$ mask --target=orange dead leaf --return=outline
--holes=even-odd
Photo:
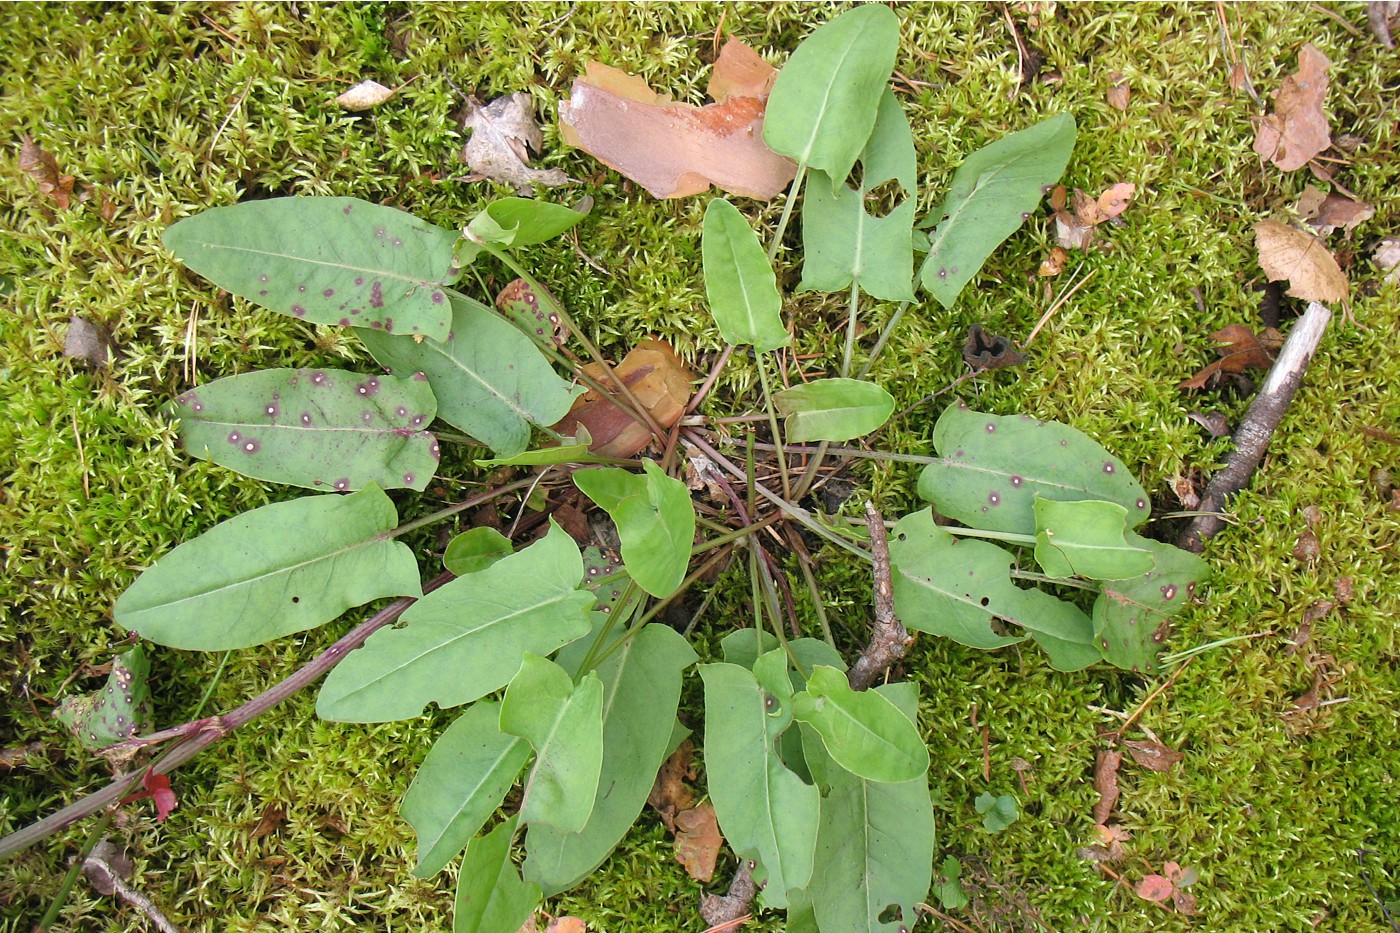
[[[587,933],[587,923],[578,917],[564,916],[552,920],[546,929],[545,933]]]
[[[1175,888],[1171,881],[1162,875],[1154,874],[1149,874],[1136,886],[1135,891],[1140,898],[1155,902],[1162,902],[1171,897]]]
[[[679,812],[675,819],[676,832],[675,843],[676,859],[683,865],[690,876],[698,881],[707,882],[713,878],[718,853],[724,841],[719,829],[713,806],[706,801],[695,808]]]
[[[55,157],[40,147],[30,135],[23,136],[18,163],[21,170],[35,179],[40,190],[51,198],[59,209],[67,209],[71,203],[75,180],[74,176],[62,174],[59,169]]]
[[[661,340],[649,339],[640,342],[612,371],[631,391],[662,427],[669,428],[679,420],[690,398],[690,374],[684,363],[677,357],[669,344]],[[628,459],[643,449],[653,440],[649,429],[635,420],[613,401],[593,389],[582,396],[555,429],[566,436],[575,436],[580,426],[586,428],[593,439],[590,448],[596,455]],[[596,363],[583,367],[583,372],[605,387],[614,384]]]
[[[1346,298],[1349,292],[1349,282],[1324,242],[1315,236],[1273,220],[1262,220],[1254,225],[1260,264],[1270,281],[1288,280],[1287,295],[1317,302],[1335,302]]]
[[[1211,339],[1224,345],[1218,350],[1221,358],[1207,366],[1191,378],[1179,384],[1178,389],[1204,389],[1211,379],[1221,373],[1239,374],[1250,368],[1267,368],[1272,365],[1276,353],[1283,343],[1283,337],[1276,329],[1268,328],[1257,334],[1244,324],[1232,324],[1210,335]]]
[[[1065,249],[1087,249],[1095,239],[1095,227],[1119,216],[1129,205],[1136,191],[1135,183],[1116,183],[1095,198],[1076,188],[1069,198],[1069,210],[1064,207],[1065,197],[1058,187],[1052,195],[1052,206],[1058,204],[1055,215],[1057,243]]]
[[[769,150],[761,139],[766,94],[777,72],[740,41],[730,40],[717,60],[709,91],[719,102],[702,107],[676,102],[652,90],[644,80],[596,62],[587,62],[585,76],[574,81],[570,97],[559,105],[562,140],[587,152],[660,198],[682,197],[704,192],[712,184],[732,194],[766,200],[783,190],[795,175],[795,163]]]
[[[1274,114],[1266,115],[1259,124],[1253,149],[1260,157],[1272,162],[1284,171],[1292,171],[1303,167],[1331,144],[1328,122],[1323,109],[1328,83],[1327,70],[1331,63],[1323,53],[1308,43],[1299,52],[1297,73],[1286,77],[1276,94]]]
[[[1037,274],[1043,277],[1052,277],[1061,273],[1067,264],[1068,258],[1068,251],[1063,246],[1056,246],[1051,248],[1050,252],[1040,265]]]

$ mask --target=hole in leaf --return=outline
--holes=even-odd
[[[887,904],[878,916],[879,923],[892,923],[901,922],[903,918],[902,910],[898,904]]]
[[[296,604],[300,602],[300,600],[299,596],[292,596],[291,600],[293,604]]]
[[[979,600],[979,604],[984,608],[989,606],[990,600],[989,598],[984,596]]]
[[[883,218],[903,203],[907,196],[907,192],[897,180],[889,179],[877,185],[866,194],[864,200],[864,208],[867,213],[876,218]]]

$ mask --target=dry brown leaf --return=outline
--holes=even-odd
[[[1164,772],[1169,771],[1185,757],[1183,753],[1169,748],[1158,741],[1142,741],[1127,740],[1123,742],[1136,764],[1154,771]]]
[[[1388,237],[1381,240],[1374,249],[1372,258],[1378,269],[1384,273],[1387,281],[1392,282],[1400,282],[1400,238]]]
[[[1323,109],[1328,84],[1327,73],[1330,62],[1327,57],[1309,43],[1299,51],[1298,72],[1285,78],[1275,96],[1275,112],[1264,117],[1258,126],[1254,149],[1257,154],[1286,172],[1301,168],[1330,145],[1329,125]]]
[[[59,209],[67,209],[71,204],[75,180],[74,176],[64,175],[60,172],[55,157],[40,147],[30,135],[25,135],[22,140],[18,163],[21,170],[27,173],[34,178],[41,192],[49,196]]]
[[[717,103],[723,103],[735,97],[767,98],[776,80],[778,72],[753,49],[737,38],[731,38],[722,49],[715,63],[707,89],[708,96]]]
[[[1051,248],[1045,260],[1040,264],[1037,274],[1042,277],[1051,277],[1056,276],[1062,272],[1068,263],[1068,251],[1063,247],[1058,245]]]
[[[1111,825],[1097,824],[1093,827],[1101,843],[1079,849],[1076,853],[1078,857],[1098,863],[1110,863],[1121,861],[1127,854],[1123,843],[1131,839],[1131,833],[1117,824]]]
[[[795,163],[769,150],[761,139],[765,100],[760,92],[777,73],[745,45],[731,41],[720,54],[711,90],[725,96],[724,101],[700,107],[676,102],[652,90],[644,80],[596,62],[587,63],[585,76],[575,80],[570,96],[559,107],[561,134],[565,142],[592,155],[660,198],[684,197],[706,191],[711,184],[735,195],[768,200],[784,189],[795,175]],[[756,96],[733,96],[746,90]]]
[[[65,357],[83,360],[96,368],[104,368],[108,365],[112,344],[110,332],[104,327],[93,323],[78,315],[72,315],[65,335],[63,353]]]
[[[1018,366],[1026,361],[1026,355],[1017,351],[1009,339],[999,335],[989,334],[977,323],[973,323],[970,328],[962,350],[964,360],[969,367],[976,372]]]
[[[1326,237],[1340,227],[1348,237],[1357,226],[1374,216],[1376,210],[1371,205],[1355,200],[1339,193],[1326,193],[1308,184],[1295,207],[1299,217],[1315,230],[1319,236]]]
[[[354,112],[366,111],[390,99],[397,92],[372,80],[366,80],[346,91],[334,99],[344,109]]]
[[[259,821],[252,830],[249,837],[252,840],[256,840],[276,832],[286,819],[286,810],[284,806],[278,803],[268,803],[262,810]]]
[[[1076,188],[1069,197],[1069,210],[1064,207],[1065,197],[1062,188],[1058,187],[1052,194],[1052,206],[1058,205],[1055,215],[1057,244],[1066,249],[1086,249],[1093,243],[1096,226],[1119,216],[1129,205],[1135,193],[1136,185],[1131,183],[1115,183],[1096,198]]]
[[[1218,349],[1221,358],[1207,366],[1191,378],[1179,384],[1178,389],[1204,389],[1212,378],[1221,373],[1239,374],[1250,368],[1267,368],[1272,365],[1276,352],[1282,344],[1282,336],[1276,329],[1268,328],[1257,334],[1244,324],[1232,324],[1210,335],[1211,339],[1224,345]]]
[[[647,801],[658,813],[669,830],[676,833],[675,819],[678,812],[692,808],[695,799],[693,791],[685,782],[696,775],[692,763],[694,751],[693,743],[686,738],[661,767]]]
[[[1109,75],[1110,86],[1107,92],[1107,102],[1116,109],[1125,112],[1128,108],[1131,95],[1131,89],[1123,75],[1117,71]]]
[[[1288,280],[1288,296],[1325,303],[1339,301],[1347,297],[1350,288],[1347,278],[1322,240],[1310,234],[1273,220],[1262,220],[1254,225],[1260,264],[1270,281]]]
[[[1149,901],[1158,902],[1164,901],[1171,897],[1175,887],[1166,877],[1156,874],[1149,874],[1135,887],[1135,891],[1139,897]]]
[[[612,371],[626,385],[662,428],[670,428],[680,419],[690,398],[690,372],[668,344],[662,340],[648,339],[640,342]],[[641,451],[653,440],[650,430],[595,390],[588,390],[554,429],[567,436],[575,436],[579,425],[587,429],[592,440],[590,450],[603,457],[629,458]],[[583,372],[605,387],[611,381],[595,363],[583,366]]]
[[[1224,414],[1218,411],[1203,412],[1199,411],[1189,412],[1187,417],[1200,425],[1214,438],[1228,437],[1232,432],[1229,424]],[[1196,505],[1192,505],[1185,508],[1194,509]]]
[[[1136,192],[1136,185],[1129,183],[1116,183],[1104,191],[1099,197],[1096,205],[1099,215],[1104,219],[1110,219],[1118,217],[1129,205]]]
[[[523,92],[517,92],[483,104],[478,98],[469,98],[461,117],[464,128],[473,132],[462,153],[462,159],[472,171],[489,179],[513,186],[522,195],[532,194],[534,184],[556,187],[571,183],[569,177],[560,169],[535,169],[528,166],[531,151],[538,153],[543,145],[542,133],[534,117],[530,96]]]
[[[587,933],[587,923],[580,918],[571,916],[557,917],[549,923],[544,933]]]
[[[1105,824],[1119,797],[1120,793],[1117,784],[1117,773],[1122,760],[1123,752],[1116,750],[1102,750],[1097,753],[1094,778],[1094,786],[1099,795],[1099,800],[1094,804],[1093,817],[1096,824]]]
[[[705,802],[695,808],[681,811],[675,817],[676,834],[675,841],[676,860],[681,863],[692,878],[701,882],[708,882],[713,878],[718,854],[724,842],[712,804]]]

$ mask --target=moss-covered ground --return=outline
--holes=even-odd
[[[971,905],[921,930],[1385,930],[1381,899],[1400,900],[1400,518],[1375,476],[1400,470],[1400,291],[1381,282],[1368,254],[1377,238],[1399,231],[1396,93],[1400,59],[1369,34],[1364,4],[1014,4],[1009,14],[1047,59],[1040,77],[1020,87],[1017,50],[1001,5],[905,5],[898,90],[917,137],[926,209],[964,154],[1047,113],[1073,112],[1081,133],[1065,182],[1094,192],[1121,180],[1140,186],[1123,225],[1104,232],[1111,249],[1080,255],[1052,286],[1034,276],[1053,236],[1039,215],[1000,250],[950,313],[928,300],[907,317],[872,374],[908,405],[963,373],[959,347],[970,323],[1023,339],[1081,260],[1092,278],[1033,341],[1028,364],[965,383],[957,392],[986,410],[1067,420],[1134,466],[1162,512],[1176,508],[1172,477],[1211,469],[1225,450],[1186,416],[1199,407],[1239,418],[1249,397],[1222,390],[1186,395],[1175,386],[1213,355],[1205,335],[1231,322],[1256,322],[1261,278],[1249,228],[1261,217],[1283,218],[1311,176],[1263,167],[1251,150],[1258,105],[1229,86],[1232,46],[1266,94],[1294,69],[1299,46],[1311,41],[1333,60],[1328,106],[1334,133],[1357,137],[1337,179],[1378,210],[1341,248],[1351,261],[1356,326],[1337,317],[1254,482],[1206,553],[1217,575],[1178,626],[1171,649],[1255,634],[1197,657],[1137,720],[1186,759],[1168,774],[1124,763],[1117,819],[1133,834],[1118,872],[1130,883],[1171,860],[1198,870],[1199,917],[1184,918],[1140,899],[1075,853],[1094,841],[1092,776],[1102,734],[1167,680],[1106,669],[1056,674],[1038,651],[984,653],[924,638],[905,666],[921,687],[943,853],[960,858]],[[292,494],[183,457],[158,408],[193,382],[260,368],[363,360],[354,338],[251,308],[179,269],[159,245],[162,231],[181,216],[255,196],[339,194],[380,201],[454,227],[503,189],[461,179],[458,91],[489,97],[525,89],[547,117],[545,164],[563,167],[597,203],[577,242],[605,273],[564,242],[535,250],[527,261],[609,350],[657,333],[704,366],[721,343],[705,312],[697,243],[705,198],[658,202],[557,140],[551,116],[588,58],[634,70],[678,97],[699,102],[716,33],[740,36],[778,62],[830,11],[826,6],[738,4],[7,4],[0,11],[4,207],[0,241],[0,681],[0,748],[38,747],[0,777],[0,835],[102,785],[108,773],[49,716],[55,700],[101,682],[90,673],[125,636],[110,622],[113,599],[158,556],[230,515]],[[144,804],[125,808],[113,830],[137,863],[132,883],[188,931],[447,929],[451,879],[411,880],[414,840],[395,805],[447,713],[378,728],[318,722],[308,693],[218,745],[177,774],[178,810],[161,824]],[[609,931],[696,930],[699,886],[685,876],[658,821],[646,813],[620,851],[586,884],[546,905]],[[0,932],[27,931],[52,901],[82,828],[52,838],[0,868]],[[229,657],[209,702],[227,710],[288,674],[349,627],[350,620]],[[188,719],[224,658],[155,649],[153,686],[161,725]],[[16,165],[21,136],[31,134],[93,197],[61,210]],[[791,302],[800,352],[837,357],[844,299],[802,296]],[[66,930],[146,929],[137,912],[78,885],[60,916]],[[868,579],[833,556],[821,565],[830,608],[853,631],[868,619]],[[61,355],[70,314],[107,325],[123,355],[104,373]],[[886,464],[857,474],[889,515],[914,506],[912,468]],[[885,429],[885,449],[927,454],[930,425],[947,396]],[[984,833],[971,801],[984,790],[1017,795],[1026,814],[1000,835]],[[401,89],[389,103],[355,116],[331,100],[365,77]],[[482,478],[452,456],[423,501],[450,502]],[[746,410],[751,371],[733,362],[709,410]],[[718,634],[745,621],[739,592],[718,597],[705,623]],[[1333,705],[1289,713],[1314,680],[1313,665],[1326,664]],[[1310,605],[1335,601],[1302,652],[1285,651]],[[1319,554],[1294,557],[1307,506],[1316,507]],[[1114,72],[1132,88],[1126,112],[1105,102]],[[740,202],[754,222],[773,224],[780,202]],[[261,836],[253,829],[275,807],[286,817]],[[873,305],[866,320],[877,328],[893,309]]]

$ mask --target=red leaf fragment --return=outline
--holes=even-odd
[[[1275,97],[1274,113],[1263,117],[1258,127],[1253,149],[1262,158],[1272,162],[1283,171],[1293,171],[1303,167],[1331,144],[1329,125],[1323,109],[1328,83],[1327,70],[1331,64],[1325,55],[1309,43],[1299,51],[1298,72],[1285,78]]]
[[[143,776],[142,781],[145,789],[121,799],[123,804],[147,798],[152,799],[156,807],[158,821],[164,821],[178,805],[178,799],[171,788],[168,776],[156,773],[148,769]]]
[[[740,41],[730,40],[717,61],[709,90],[718,102],[701,107],[675,101],[652,90],[643,79],[596,62],[587,62],[585,76],[574,81],[570,97],[559,105],[561,136],[566,143],[581,149],[647,189],[656,198],[676,198],[701,193],[713,185],[732,194],[766,200],[781,192],[795,176],[796,164],[769,149],[761,139],[767,92],[777,72]]]
[[[1175,886],[1164,876],[1157,874],[1149,874],[1136,886],[1135,891],[1139,897],[1154,902],[1164,901],[1171,897]]]

